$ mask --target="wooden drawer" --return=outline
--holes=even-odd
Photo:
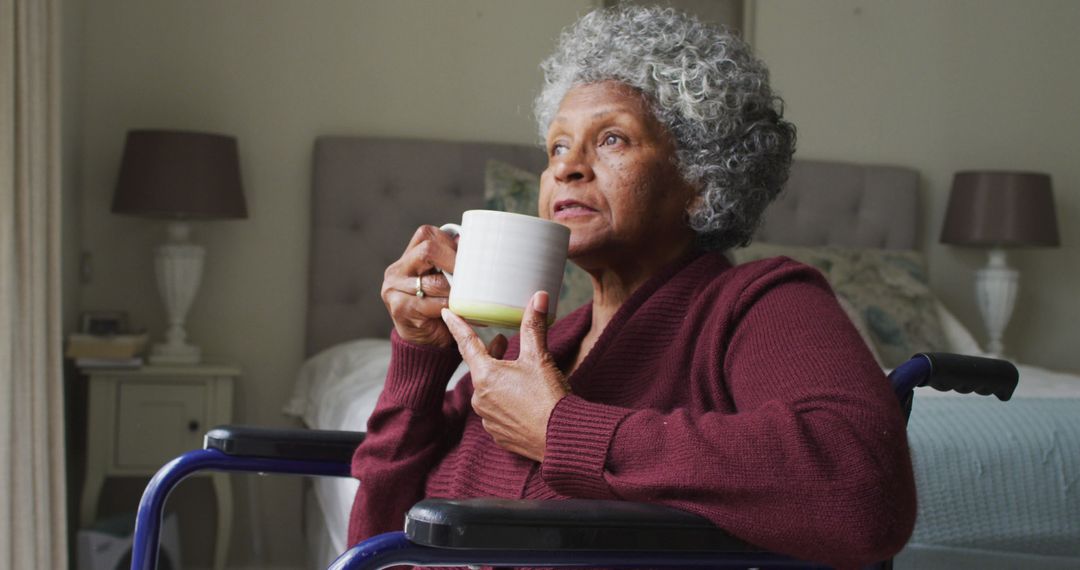
[[[155,469],[184,452],[201,448],[203,432],[207,429],[208,403],[208,384],[201,382],[167,383],[142,380],[138,382],[120,381],[117,395],[116,466],[122,468],[140,468]]]

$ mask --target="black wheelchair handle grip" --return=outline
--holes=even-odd
[[[303,461],[324,461],[349,463],[356,448],[363,441],[365,434],[361,432],[299,429],[287,429],[232,425],[214,427],[204,435],[204,448],[217,450],[229,455],[238,456]]]
[[[932,371],[929,377],[921,385],[927,385],[940,391],[954,391],[962,393],[975,393],[983,395],[993,395],[1002,401],[1009,401],[1018,383],[1019,373],[1015,366],[1006,360],[945,353],[921,353],[915,356],[923,356],[930,361]]]

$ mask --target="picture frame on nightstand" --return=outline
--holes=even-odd
[[[80,316],[80,324],[79,331],[84,334],[88,334],[100,336],[111,336],[128,332],[128,314],[124,311],[83,311]]]

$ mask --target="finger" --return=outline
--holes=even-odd
[[[423,298],[438,298],[445,299],[449,297],[450,291],[450,285],[445,276],[440,273],[430,273],[419,275],[406,275],[399,272],[388,273],[384,278],[383,287],[384,296],[391,291],[398,292],[417,297],[417,277],[421,279],[421,289],[423,293]]]
[[[488,353],[495,359],[502,359],[508,347],[508,341],[505,336],[501,334],[497,334],[490,342],[487,349]]]
[[[482,341],[471,327],[462,319],[447,309],[442,309],[441,315],[456,343],[463,358],[471,370],[475,372],[486,365],[491,358],[488,354]]]
[[[538,356],[547,353],[547,315],[549,303],[548,293],[544,291],[538,291],[533,295],[524,311],[520,331],[522,353]]]
[[[421,317],[425,319],[441,319],[441,310],[448,307],[448,298],[444,297],[428,298],[421,299],[416,297],[414,293],[408,293],[395,290],[389,292],[386,297],[392,317],[396,315],[407,318]]]
[[[414,247],[423,241],[428,240],[439,239],[440,234],[447,237],[451,237],[449,235],[441,231],[437,226],[426,224],[418,227],[411,238],[406,248],[406,251]]]
[[[406,275],[400,268],[402,264],[400,260],[385,271],[380,293],[384,302],[389,308],[393,299],[398,299],[402,296],[422,301],[431,301],[436,304],[426,306],[433,307],[434,313],[424,312],[428,317],[439,318],[438,309],[447,305],[449,294],[449,285],[441,274],[426,274],[420,276],[423,295],[422,299],[417,293],[417,275]]]
[[[421,275],[430,272],[434,269],[440,269],[452,272],[455,266],[456,250],[440,240],[426,240],[407,251],[402,258],[401,272],[406,276],[412,276]]]
[[[427,273],[420,276],[420,287],[423,292],[423,297],[450,297],[450,283],[446,280],[446,276],[441,273]],[[406,293],[410,293],[416,296],[416,277],[410,280],[406,280],[404,284]]]
[[[414,236],[415,243],[411,242],[400,260],[401,264],[398,271],[400,275],[413,276],[424,274],[434,269],[438,269],[453,272],[455,264],[457,244],[450,235],[432,226],[422,226]]]

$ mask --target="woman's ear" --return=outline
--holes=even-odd
[[[686,211],[688,215],[701,207],[704,202],[704,198],[702,194],[701,189],[688,183],[686,191],[690,193],[690,196],[686,203]]]

